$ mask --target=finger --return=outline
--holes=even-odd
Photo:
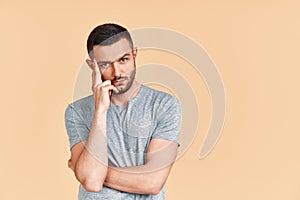
[[[110,80],[107,80],[105,81],[100,84],[101,86],[112,85]]]
[[[113,87],[112,86],[112,91],[115,93],[119,93],[119,91],[116,87],[112,85]]]
[[[96,85],[94,85],[93,84],[92,89],[95,93],[95,90],[98,90],[102,87],[107,85],[111,85],[111,81],[109,80],[107,80],[103,82]]]
[[[100,88],[103,90],[107,90],[107,91],[111,90],[115,92],[115,93],[119,93],[118,89],[114,86],[112,85],[103,85],[105,86],[101,85],[97,85],[97,90],[100,90]]]
[[[102,83],[101,73],[98,65],[95,59],[94,60],[94,64],[95,78],[95,84],[97,85],[101,83]]]
[[[112,85],[108,85],[101,87],[106,90],[111,90],[115,92],[115,93],[119,93],[118,89],[114,86]]]

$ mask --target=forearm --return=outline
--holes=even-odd
[[[104,184],[105,186],[113,188],[122,191],[131,193],[144,194],[150,194],[154,195],[159,193],[163,186],[167,178],[166,174],[168,174],[171,166],[168,166],[162,169],[156,170],[151,169],[150,165],[145,165],[137,166],[120,168],[108,167],[107,174]]]
[[[97,191],[101,190],[107,171],[107,164],[108,160],[107,155],[107,151],[106,128],[106,111],[101,113],[95,113],[91,126],[90,132],[84,148],[81,153],[76,163],[74,170],[76,177],[79,181],[87,190],[92,191]]]
[[[178,146],[177,144],[166,140],[156,139],[152,139],[149,145],[147,152],[147,161],[145,165],[129,167],[117,168],[108,167],[107,175],[104,184],[105,185],[112,188],[126,192],[142,194],[158,194],[161,190],[168,176],[174,162],[176,158]]]

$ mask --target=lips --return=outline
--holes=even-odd
[[[114,81],[113,82],[114,85],[118,85],[123,84],[126,79],[124,78],[119,79]]]

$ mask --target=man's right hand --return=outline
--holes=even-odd
[[[104,112],[108,110],[110,105],[110,96],[112,92],[110,91],[112,90],[116,93],[118,93],[118,91],[116,87],[112,85],[110,80],[107,80],[103,82],[102,81],[100,70],[95,60],[94,60],[91,69],[92,67],[92,89],[94,96],[95,112]]]

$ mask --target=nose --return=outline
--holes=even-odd
[[[119,77],[121,75],[120,71],[120,67],[117,62],[113,62],[112,65],[112,72],[114,77]]]

